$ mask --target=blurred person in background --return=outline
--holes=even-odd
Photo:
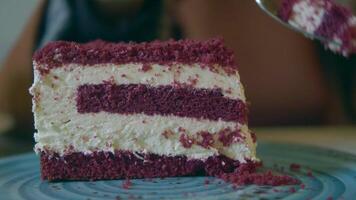
[[[352,96],[356,95],[355,87],[352,81],[355,76],[355,58],[346,59],[323,50],[321,46],[282,26],[260,11],[252,0],[228,0],[224,1],[214,0],[174,0],[170,1],[156,0],[48,0],[41,1],[18,39],[2,65],[0,73],[0,113],[10,114],[15,121],[15,128],[22,128],[27,134],[31,135],[33,127],[30,96],[28,90],[32,82],[32,55],[34,51],[49,42],[55,40],[62,40],[84,42],[99,39],[116,42],[123,41],[143,41],[189,38],[204,40],[213,37],[222,36],[228,46],[234,50],[242,79],[246,89],[248,99],[251,104],[250,116],[252,125],[315,125],[345,122],[351,122],[355,116],[351,111],[353,106]],[[345,92],[338,92],[344,87]]]

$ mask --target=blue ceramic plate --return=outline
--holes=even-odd
[[[107,199],[150,199],[154,200],[163,199],[202,199],[206,200],[213,199],[219,200],[238,199],[316,199],[324,200],[329,199],[356,199],[356,156],[335,151],[306,146],[283,144],[263,143],[259,145],[258,152],[260,157],[264,162],[264,168],[278,171],[282,171],[299,179],[304,185],[270,187],[272,186],[258,186],[252,185],[240,187],[235,187],[218,179],[211,177],[194,177],[172,178],[145,180],[132,180],[132,185],[128,190],[122,187],[123,181],[119,180],[109,181],[85,182],[80,181],[50,183],[46,181],[41,181],[39,171],[39,159],[32,153],[0,160],[0,199],[69,199],[73,200],[80,199],[86,200]],[[291,163],[297,163],[301,165],[300,171],[291,171],[289,167]]]

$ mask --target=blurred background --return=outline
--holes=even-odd
[[[327,51],[320,43],[307,39],[303,36],[283,26],[262,12],[252,0],[209,0],[92,0],[1,0],[0,5],[0,147],[0,154],[8,154],[13,147],[11,142],[16,140],[16,151],[24,151],[32,148],[33,121],[31,110],[31,99],[28,90],[32,82],[32,73],[31,56],[35,50],[52,40],[66,40],[85,42],[99,38],[110,41],[141,41],[189,38],[202,40],[218,36],[223,37],[227,46],[235,51],[241,77],[250,106],[250,126],[256,127],[353,125],[356,121],[356,61],[355,56],[345,58]]]

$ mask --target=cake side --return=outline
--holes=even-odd
[[[128,161],[125,155],[133,155],[145,163],[146,159],[144,155],[154,155],[155,162],[166,160],[177,162],[183,159],[179,175],[194,175],[198,173],[212,173],[207,171],[208,161],[220,157],[234,161],[236,166],[248,162],[257,162],[256,153],[256,141],[247,126],[247,116],[248,112],[244,93],[237,70],[233,73],[215,62],[213,66],[199,62],[187,64],[187,62],[179,63],[158,62],[154,63],[106,63],[82,64],[70,61],[70,63],[61,62],[52,66],[35,58],[34,62],[35,78],[30,91],[33,96],[33,109],[36,129],[35,138],[36,143],[35,150],[41,155],[42,177],[49,180],[62,179],[106,179],[125,178],[115,169],[107,171],[113,175],[111,177],[101,174],[94,175],[90,169],[90,165],[83,161],[88,160],[102,162],[116,163],[121,170],[128,169],[122,163]],[[154,175],[159,177],[169,175],[174,176],[178,174],[170,173],[173,168],[167,167],[167,170]],[[58,174],[55,169],[62,168],[67,167],[63,174]],[[130,167],[143,171],[146,164],[137,166]],[[192,163],[200,163],[191,170],[186,169]],[[68,175],[67,171],[77,171],[79,175]],[[100,173],[104,173],[105,165],[99,165]],[[82,158],[83,162],[79,164],[72,158]],[[105,48],[116,45],[107,43]],[[124,156],[125,161],[116,160]],[[103,161],[103,155],[109,160]],[[44,74],[43,69],[49,69]],[[143,177],[138,175],[133,177]]]
[[[237,153],[230,153],[232,158],[241,160],[254,154],[254,145],[247,126],[247,108],[242,87],[237,76],[224,76],[224,72],[217,73],[197,66],[183,67],[179,65],[171,66],[171,70],[167,70],[159,65],[152,65],[152,70],[142,72],[140,64],[130,64],[118,67],[112,64],[100,67],[81,67],[77,66],[53,69],[50,73],[42,75],[38,72],[31,90],[33,95],[34,107],[35,125],[38,132],[34,135],[37,142],[36,147],[40,150],[52,150],[62,155],[69,151],[81,151],[89,153],[94,151],[96,147],[112,152],[117,148],[122,148],[133,151],[146,149],[156,153],[163,151],[173,155],[182,154],[195,154],[194,158],[200,155],[204,158],[222,151],[227,153],[236,149]],[[180,138],[182,134],[199,142],[203,138],[196,134],[206,132],[212,135],[216,143],[207,149],[199,145],[193,145],[189,149],[184,147]],[[113,87],[126,86],[134,83],[151,88],[151,93],[144,93],[135,87],[130,90],[125,90],[131,94],[127,94],[121,87],[122,96],[116,96]],[[236,140],[242,141],[227,149],[219,139],[219,135],[226,134],[230,137],[236,131]],[[99,93],[82,91],[90,86],[98,86]],[[190,77],[196,77],[194,72],[200,72],[195,84],[191,83]],[[176,96],[187,88],[190,94],[187,99],[183,97],[186,93]],[[158,92],[162,86],[168,87],[168,91]],[[160,95],[162,98],[153,98],[151,94]],[[199,107],[199,112],[189,112]],[[159,76],[148,76],[149,72]],[[120,111],[115,112],[109,108],[115,108]],[[176,71],[184,68],[184,73]],[[105,90],[100,89],[106,85]],[[250,145],[245,145],[246,140]],[[124,109],[121,113],[120,108]]]

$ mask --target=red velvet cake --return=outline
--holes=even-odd
[[[279,12],[279,17],[284,21],[295,27],[304,31],[312,35],[315,35],[326,39],[325,46],[333,51],[340,53],[346,56],[356,53],[356,17],[350,9],[336,3],[332,0],[283,0],[281,8]]]
[[[130,178],[143,178],[198,175],[204,174],[217,176],[234,171],[242,166],[248,170],[254,169],[257,159],[255,155],[256,141],[247,126],[247,109],[245,96],[234,60],[232,51],[226,48],[220,38],[203,42],[188,40],[142,43],[110,43],[99,41],[83,44],[59,41],[50,43],[36,52],[33,58],[34,68],[34,82],[30,91],[33,96],[33,109],[36,129],[35,138],[36,143],[35,150],[40,155],[42,178],[48,180],[88,180]]]

